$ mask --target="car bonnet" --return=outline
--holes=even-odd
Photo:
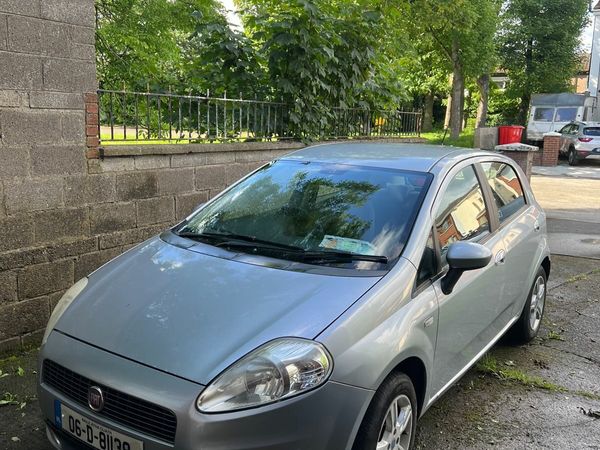
[[[206,384],[226,368],[252,350],[270,340],[286,336],[314,338],[376,283],[381,277],[346,277],[299,272],[255,265],[200,253],[164,242],[157,237],[122,255],[92,274],[85,289],[61,317],[55,329],[70,336],[115,354],[201,384]]]

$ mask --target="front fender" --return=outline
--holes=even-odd
[[[417,271],[410,262],[404,260],[403,269],[387,275],[358,302],[322,333],[317,337],[333,354],[334,362],[333,380],[367,389],[376,390],[387,376],[403,361],[412,356],[420,359],[429,374],[432,366],[437,332],[437,300],[433,288],[428,288],[412,299],[412,288]]]

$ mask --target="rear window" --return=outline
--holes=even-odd
[[[541,108],[539,107],[535,109],[534,118],[535,121],[548,122],[552,122],[553,120],[554,112],[555,108]]]
[[[589,128],[584,128],[584,135],[589,136],[600,136],[600,127],[587,127]]]
[[[574,121],[576,118],[578,110],[578,108],[558,108],[556,113],[555,122],[567,122]]]
[[[498,162],[490,162],[488,163],[483,163],[482,167],[486,175],[489,184],[497,207],[499,223],[502,223],[519,211],[521,207],[525,205],[525,200],[523,190],[519,179],[516,173],[509,165]]]

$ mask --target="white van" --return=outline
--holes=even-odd
[[[553,131],[558,131],[570,122],[579,121],[597,120],[598,109],[596,106],[596,99],[587,95],[581,94],[559,93],[561,94],[534,94],[531,100],[529,118],[526,136],[528,141],[536,142],[543,141],[543,134]]]

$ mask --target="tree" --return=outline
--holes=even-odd
[[[96,0],[96,37],[97,67],[100,84],[105,88],[120,89],[124,87],[131,90],[144,89],[149,84],[158,90],[164,90],[177,83],[181,78],[183,58],[182,46],[196,29],[198,17],[202,17],[205,21],[210,17],[214,20],[223,17],[220,4],[215,0]]]
[[[196,10],[193,14],[195,19],[195,30],[183,44],[182,80],[181,87],[184,91],[187,84],[202,92],[210,91],[212,96],[222,96],[228,92],[230,96],[236,96],[241,93],[245,97],[257,96],[262,99],[267,97],[272,91],[268,86],[264,65],[250,39],[242,32],[229,26],[224,16],[220,14],[206,14]]]
[[[507,91],[509,97],[520,100],[518,118],[519,123],[525,124],[532,93],[557,93],[571,90],[570,81],[576,70],[580,34],[587,23],[588,0],[511,0],[504,9],[501,16],[502,23],[501,32],[499,37],[502,66],[509,73],[510,81]]]
[[[334,109],[368,105],[368,95],[364,95],[365,84],[373,79],[373,73],[376,67],[375,48],[380,31],[381,13],[365,8],[356,2],[316,0],[295,0],[283,2],[276,0],[248,0],[242,3],[245,9],[244,22],[248,33],[266,62],[270,83],[279,98],[291,105],[289,118],[298,136],[305,139],[322,135],[335,119]]]
[[[423,116],[422,131],[427,132],[433,130],[433,111],[436,95],[441,94],[447,97],[447,90],[449,71],[447,65],[436,50],[436,45],[429,34],[423,33],[414,40],[400,60],[401,70],[400,75],[404,81],[408,92],[415,98],[423,98]]]
[[[452,73],[452,81],[450,109],[450,125],[452,137],[457,139],[462,129],[464,104],[464,93],[466,77],[471,76],[478,77],[485,73],[489,73],[495,53],[493,40],[496,30],[496,21],[498,1],[494,0],[439,0],[435,2],[428,0],[413,0],[410,4],[410,22],[412,26],[413,32],[428,33],[433,40],[440,55],[445,61]]]

